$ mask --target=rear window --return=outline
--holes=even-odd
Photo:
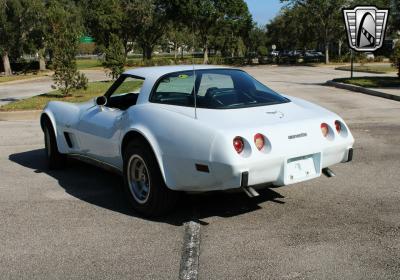
[[[229,69],[206,69],[208,70],[185,71],[173,73],[167,75],[161,78],[154,88],[150,101],[158,103],[182,106],[194,106],[194,91],[196,94],[196,99],[197,107],[201,108],[218,109],[239,108],[277,104],[282,103],[289,102],[288,99],[276,93],[256,80],[244,71]]]

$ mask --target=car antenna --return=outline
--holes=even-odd
[[[197,118],[197,102],[196,85],[196,79],[195,62],[194,54],[195,48],[195,40],[194,27],[194,23],[192,20],[192,38],[193,42],[192,55],[193,75],[193,86],[194,104],[194,116],[196,120]]]

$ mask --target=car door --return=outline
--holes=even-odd
[[[121,168],[120,145],[120,141],[123,121],[126,116],[126,110],[130,107],[136,104],[137,97],[143,80],[125,75],[122,75],[111,87],[104,96],[108,99],[106,105],[95,105],[81,113],[79,124],[77,129],[79,133],[79,138],[81,146],[81,153],[90,157]]]

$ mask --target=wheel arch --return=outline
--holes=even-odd
[[[43,132],[44,130],[44,126],[46,121],[49,121],[53,128],[55,135],[56,139],[57,137],[57,128],[55,124],[55,120],[53,115],[52,113],[48,111],[43,111],[40,117],[40,125]]]
[[[165,170],[163,162],[162,155],[158,144],[154,137],[149,133],[146,133],[138,129],[131,129],[125,133],[122,139],[120,148],[121,156],[123,157],[126,148],[128,144],[132,141],[140,141],[147,145],[150,148],[154,155],[156,159],[162,175],[165,183],[170,189],[170,180],[168,180],[168,177]]]

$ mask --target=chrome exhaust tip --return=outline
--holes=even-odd
[[[245,192],[247,196],[251,198],[259,196],[259,194],[256,190],[251,187],[247,186],[248,187],[242,187],[243,191]]]
[[[248,176],[249,176],[248,172],[243,172],[241,178],[241,187],[244,192],[251,198],[259,196],[259,194],[256,190],[249,186],[248,185]]]
[[[327,168],[323,168],[322,171],[322,172],[325,176],[331,178],[329,177],[333,177],[337,176],[335,174],[331,169]]]

